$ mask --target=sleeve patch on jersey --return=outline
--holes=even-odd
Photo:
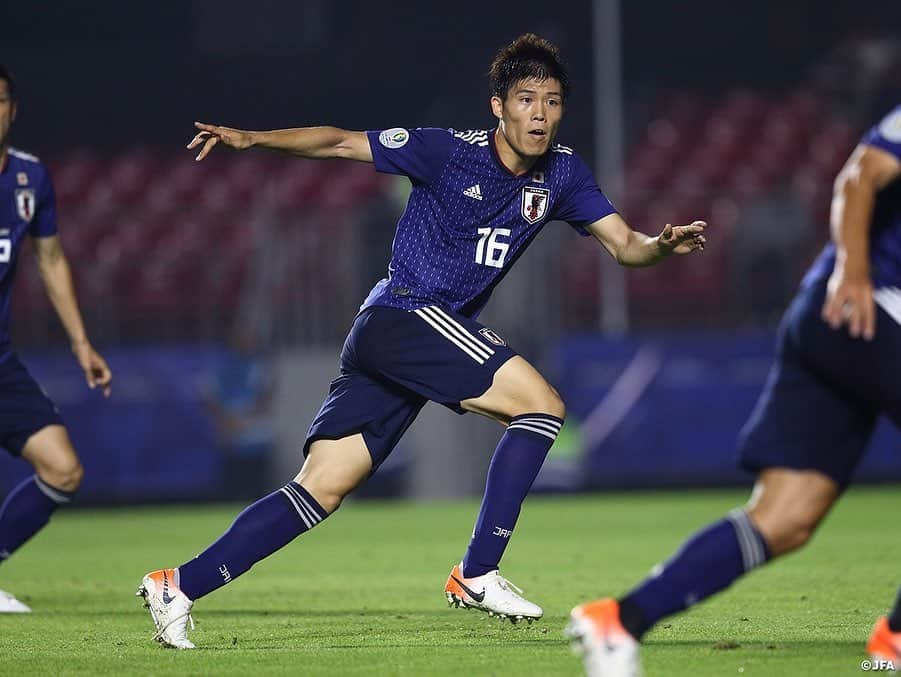
[[[885,118],[879,126],[879,133],[887,140],[894,143],[901,143],[901,111],[897,111]]]
[[[397,149],[402,147],[409,141],[409,132],[403,128],[394,128],[382,131],[379,135],[379,140],[382,145],[390,149]]]

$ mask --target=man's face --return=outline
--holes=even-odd
[[[7,81],[0,78],[0,146],[5,144],[11,124],[15,117],[16,106],[10,95]]]
[[[491,102],[493,113],[499,118],[501,128],[508,142],[519,155],[526,157],[537,157],[547,152],[557,133],[563,114],[562,89],[558,80],[549,78],[542,81],[534,79],[525,79],[513,85],[503,101],[498,97],[492,97]]]

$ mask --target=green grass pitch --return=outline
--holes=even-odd
[[[477,509],[476,502],[417,504],[397,502],[352,502],[321,526],[195,607],[197,651],[164,650],[151,641],[152,622],[133,592],[146,570],[177,564],[195,554],[229,524],[238,506],[62,511],[49,527],[0,569],[0,587],[17,594],[35,609],[31,616],[0,616],[0,674],[380,675],[579,675],[580,667],[561,634],[569,608],[584,599],[621,593],[677,546],[690,533],[746,499],[745,491],[606,494],[564,498],[533,497],[527,503],[501,571],[545,608],[545,619],[530,626],[503,624],[481,613],[447,608],[442,587],[451,565],[462,556]],[[901,540],[894,531],[898,504],[897,487],[854,489],[842,501],[807,549],[760,571],[687,614],[669,619],[648,636],[643,655],[648,676],[693,676],[860,675],[863,645],[873,622],[889,606],[901,577]]]

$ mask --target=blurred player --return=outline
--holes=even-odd
[[[409,177],[414,188],[398,225],[387,276],[374,287],[353,323],[340,357],[340,372],[309,431],[304,447],[306,460],[295,480],[247,508],[216,543],[180,568],[155,571],[144,577],[141,589],[156,624],[158,641],[181,649],[194,647],[186,636],[186,622],[194,601],[227,583],[335,512],[345,496],[380,466],[428,399],[462,413],[471,411],[494,419],[507,428],[492,457],[483,501],[470,545],[461,563],[453,567],[444,590],[449,602],[517,620],[541,618],[542,608],[524,599],[498,572],[499,562],[517,521],[522,504],[563,422],[564,405],[556,391],[496,333],[475,319],[502,278],[546,223],[558,219],[595,238],[623,265],[652,265],[672,253],[686,254],[704,247],[703,222],[681,227],[666,226],[657,238],[634,232],[613,209],[582,160],[570,148],[554,143],[569,91],[568,78],[554,45],[533,35],[524,35],[499,52],[491,68],[491,109],[499,121],[496,130],[396,129],[355,133],[330,127],[250,132],[197,123],[200,132],[187,147],[200,147],[200,161],[219,143],[239,150],[257,146],[289,152],[305,158],[342,158],[374,163],[376,170]]]
[[[51,301],[70,338],[72,348],[91,388],[101,386],[105,395],[109,394],[111,374],[103,358],[94,351],[87,337],[77,303],[68,263],[62,250],[57,232],[55,196],[48,170],[35,157],[9,147],[9,131],[16,114],[16,87],[11,74],[0,64],[0,446],[32,463],[37,473],[14,488],[0,506],[0,564],[47,523],[58,506],[70,502],[80,484],[83,470],[56,408],[29,374],[10,347],[10,312],[13,281],[19,250],[27,236],[31,236],[41,276]],[[0,591],[0,613],[29,612],[29,608],[6,592]]]
[[[779,328],[777,357],[759,401],[740,437],[740,464],[759,475],[748,504],[694,535],[675,555],[624,597],[593,602],[574,608],[569,630],[591,676],[639,675],[638,641],[659,620],[685,609],[729,586],[734,580],[770,560],[804,546],[850,481],[880,414],[901,426],[901,178],[901,110],[900,106],[864,136],[835,180],[831,214],[832,239],[810,269]],[[901,658],[901,600],[889,617],[878,622],[869,648],[894,646],[894,660]]]

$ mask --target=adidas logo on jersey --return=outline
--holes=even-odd
[[[476,184],[463,191],[463,194],[468,197],[481,201],[483,198],[479,184]]]

